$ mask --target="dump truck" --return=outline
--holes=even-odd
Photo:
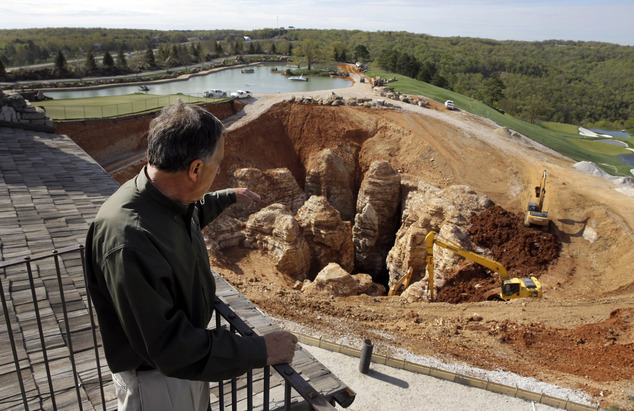
[[[539,186],[535,187],[535,195],[538,201],[537,202],[529,201],[525,214],[523,223],[525,227],[529,227],[532,225],[540,226],[545,229],[547,229],[549,224],[549,219],[548,212],[544,211],[544,202],[546,191],[546,184],[547,172],[544,170]]]
[[[425,237],[427,270],[429,281],[429,301],[434,301],[434,274],[433,251],[434,244],[440,246],[496,272],[499,276],[501,284],[500,288],[496,289],[487,296],[487,300],[508,300],[518,298],[531,298],[536,299],[542,297],[542,286],[538,279],[532,276],[523,278],[511,278],[508,274],[506,268],[500,263],[479,254],[469,251],[458,245],[450,241],[438,237],[434,231],[430,231]]]

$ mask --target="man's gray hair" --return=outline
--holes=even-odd
[[[201,107],[183,103],[180,99],[174,104],[163,108],[159,115],[150,122],[148,138],[147,159],[149,164],[163,171],[174,172],[187,170],[190,164],[198,158],[207,163],[216,150],[218,142],[224,131],[224,126],[215,116]]]

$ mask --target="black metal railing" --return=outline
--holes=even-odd
[[[62,409],[112,410],[117,407],[113,390],[103,388],[111,383],[111,376],[104,359],[92,305],[85,286],[84,259],[84,246],[78,245],[1,262],[0,294],[4,320],[0,327],[0,410],[35,409],[53,410]],[[211,385],[211,394],[215,396],[218,409],[249,409],[285,409],[298,408],[322,410],[334,410],[333,406],[296,371],[287,363],[250,371],[244,376]],[[256,334],[254,330],[222,301],[216,297],[215,327],[228,327],[231,331],[247,336]],[[283,399],[273,392],[283,385]]]

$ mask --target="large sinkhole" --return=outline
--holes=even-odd
[[[410,173],[428,162],[442,163],[442,156],[422,141],[417,145],[419,152],[400,156],[407,131],[385,119],[380,122],[365,109],[348,107],[325,107],[285,102],[274,106],[256,119],[228,133],[222,172],[214,184],[214,189],[237,186],[247,187],[261,195],[262,201],[249,204],[239,203],[230,208],[205,231],[213,254],[243,258],[251,250],[269,254],[275,261],[275,268],[299,289],[311,284],[323,270],[338,273],[345,272],[367,286],[355,289],[355,283],[342,279],[326,290],[338,296],[359,292],[383,294],[412,268],[412,283],[425,279],[426,267],[424,236],[432,230],[468,249],[480,251],[504,264],[512,276],[539,275],[558,254],[559,245],[554,235],[521,226],[521,218],[496,206],[487,198],[462,185],[435,186],[425,180],[424,173]],[[500,285],[495,274],[444,250],[435,254],[437,300],[455,303],[483,300],[487,291]],[[426,280],[417,283],[423,299]],[[367,287],[368,279],[382,287]]]

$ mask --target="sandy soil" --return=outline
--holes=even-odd
[[[600,406],[616,405],[629,410],[634,404],[628,397],[634,385],[634,252],[634,215],[633,198],[617,191],[618,186],[606,179],[582,173],[573,167],[574,162],[527,139],[505,133],[493,122],[460,110],[448,111],[433,101],[428,109],[394,101],[398,109],[316,106],[285,102],[290,95],[254,96],[241,113],[228,120],[229,128],[223,174],[214,185],[218,188],[230,183],[229,177],[234,167],[289,167],[302,186],[308,155],[327,147],[342,155],[353,156],[358,165],[358,183],[373,160],[386,159],[407,178],[423,180],[439,187],[457,184],[466,184],[480,194],[488,195],[498,207],[489,215],[479,217],[479,232],[498,229],[497,258],[520,274],[538,276],[544,287],[544,297],[537,301],[518,300],[507,302],[477,301],[472,282],[492,281],[466,267],[457,267],[455,283],[467,288],[446,300],[452,302],[410,303],[399,297],[370,297],[365,295],[345,298],[307,296],[292,288],[294,282],[276,271],[270,258],[257,251],[234,248],[223,250],[224,257],[211,262],[217,270],[267,314],[302,326],[327,339],[341,341],[351,337],[373,339],[376,352],[389,353],[404,349],[418,355],[432,355],[446,362],[457,362],[488,369],[502,369],[564,387],[587,392]],[[549,174],[546,207],[552,219],[549,233],[522,231],[521,214],[544,170]],[[542,236],[552,247],[541,252],[520,247],[510,251],[526,235]],[[353,87],[333,91],[339,96],[373,96],[370,84],[357,82]],[[329,95],[331,91],[307,93],[314,97]]]

